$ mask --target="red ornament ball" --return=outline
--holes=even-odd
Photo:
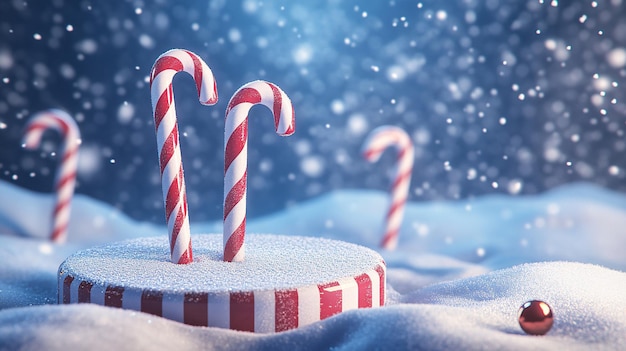
[[[527,302],[526,302],[520,307],[518,315],[519,323],[521,327],[527,334],[536,335],[544,335],[550,330],[553,324],[553,315],[551,307],[545,302],[538,300],[532,300]]]

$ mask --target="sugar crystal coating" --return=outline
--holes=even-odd
[[[381,256],[373,250],[357,245],[335,240],[308,237],[249,234],[246,239],[246,259],[242,262],[222,262],[222,236],[218,234],[194,235],[194,262],[184,265],[171,263],[167,236],[135,239],[93,248],[78,252],[66,259],[59,269],[60,274],[67,273],[78,279],[88,281],[98,285],[105,285],[145,290],[149,289],[172,293],[198,292],[280,290],[335,281],[341,278],[356,276],[372,269],[383,262]]]

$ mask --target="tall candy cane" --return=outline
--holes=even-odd
[[[70,215],[70,205],[75,186],[79,144],[81,143],[79,128],[73,119],[66,112],[55,109],[39,112],[32,117],[27,124],[23,141],[24,148],[34,149],[39,147],[43,133],[49,129],[53,129],[59,132],[62,136],[61,161],[55,177],[55,181],[56,203],[52,215],[52,227],[50,239],[55,242],[64,242],[67,238],[67,234]]]
[[[362,151],[364,158],[371,162],[376,162],[387,147],[394,146],[398,149],[397,168],[395,178],[391,188],[391,203],[386,218],[386,227],[384,236],[381,243],[381,247],[388,250],[392,250],[396,248],[398,240],[398,234],[404,213],[404,209],[409,189],[414,158],[414,149],[411,140],[404,130],[397,127],[389,126],[381,126],[370,133],[365,141],[363,145]]]
[[[224,214],[223,240],[224,244],[224,262],[243,261],[245,254],[244,240],[245,236],[246,214],[247,171],[248,112],[254,105],[261,104],[269,108],[273,113],[276,133],[281,136],[289,136],[295,132],[295,113],[289,98],[280,88],[271,83],[263,81],[253,81],[242,86],[232,97],[227,107],[225,121]]]
[[[154,116],[163,192],[171,255],[171,261],[180,264],[186,264],[193,261],[184,175],[181,156],[176,112],[173,94],[172,80],[176,73],[183,71],[191,75],[195,81],[200,103],[204,105],[214,105],[218,99],[216,84],[212,71],[200,57],[189,51],[178,49],[172,49],[158,57],[152,69],[150,77],[151,97]]]

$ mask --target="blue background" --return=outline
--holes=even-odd
[[[79,168],[77,192],[105,201],[136,219],[163,222],[163,209],[154,130],[147,77],[156,57],[170,48],[184,48],[196,52],[209,64],[218,82],[219,104],[209,107],[199,105],[192,78],[181,74],[174,78],[191,221],[218,219],[222,216],[224,111],[229,98],[243,83],[262,78],[280,86],[292,99],[296,113],[296,133],[287,139],[275,136],[270,112],[255,106],[250,115],[248,215],[265,215],[338,188],[388,189],[395,156],[388,151],[378,164],[367,164],[358,153],[367,132],[383,123],[403,127],[415,141],[416,155],[410,201],[461,199],[495,193],[514,195],[534,194],[573,181],[588,181],[622,192],[626,191],[624,149],[626,65],[626,5],[619,0],[573,2],[541,1],[341,1],[297,2],[283,1],[4,1],[0,3],[0,178],[39,192],[50,192],[58,158],[53,154],[59,139],[55,133],[46,134],[47,142],[39,152],[21,149],[21,136],[28,117],[41,109],[62,108],[77,119],[82,135],[82,160]]]

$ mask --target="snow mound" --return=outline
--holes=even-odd
[[[99,350],[122,349],[151,349],[155,350],[188,349],[229,350],[252,349],[260,350],[381,349],[444,350],[458,349],[469,350],[502,349],[555,350],[620,349],[626,342],[626,320],[622,317],[626,306],[626,274],[594,265],[565,262],[548,262],[522,265],[470,278],[452,281],[431,286],[407,295],[401,295],[387,307],[346,312],[302,328],[272,335],[258,335],[221,329],[188,326],[143,313],[87,304],[43,306],[0,310],[0,343],[3,349],[44,349],[51,350],[84,349]],[[544,336],[526,336],[517,324],[517,311],[522,302],[538,297],[551,304],[555,317],[554,327]]]

